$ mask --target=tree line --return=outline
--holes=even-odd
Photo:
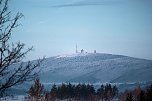
[[[141,87],[137,87],[132,90],[127,90],[123,93],[120,93],[119,96],[120,101],[152,101],[152,83],[151,85],[146,87],[147,88],[141,89]]]
[[[62,84],[58,86],[54,84],[51,89],[51,90],[46,92],[43,86],[37,78],[32,86],[29,90],[28,94],[28,99],[34,101],[39,101],[41,98],[41,100],[50,101],[61,100],[65,100],[65,99],[69,101],[92,101],[107,100],[109,101],[118,95],[118,88],[114,85],[113,87],[111,84],[101,85],[101,87],[96,90],[93,85],[89,84],[82,84],[80,83],[76,85],[74,85],[70,83],[62,83]]]
[[[70,101],[110,101],[114,100],[119,101],[152,101],[152,85],[148,86],[147,87],[142,89],[139,87],[137,87],[132,90],[127,90],[122,93],[121,91],[120,94],[116,85],[114,85],[112,86],[111,84],[101,85],[97,90],[93,85],[89,84],[84,84],[80,83],[76,85],[74,85],[70,83],[62,83],[62,84],[57,86],[57,85],[54,84],[51,88],[50,91],[46,91],[45,92],[44,87],[41,83],[39,79],[36,79],[31,87],[28,92],[28,96],[26,99],[29,101],[65,101],[63,100]]]

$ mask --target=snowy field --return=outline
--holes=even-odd
[[[28,101],[26,100],[25,100],[25,96],[23,95],[20,95],[16,96],[12,96],[0,98],[0,101]]]
[[[19,96],[9,97],[0,98],[0,101],[29,101],[27,100],[26,100],[24,96],[22,95]],[[65,100],[61,100],[57,99],[56,101],[69,101],[69,100],[63,99]],[[117,99],[112,99],[114,100],[110,100],[113,101],[120,101]],[[75,100],[71,100],[70,101],[74,101]],[[100,99],[100,101],[101,101],[101,100]]]

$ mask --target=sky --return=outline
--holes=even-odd
[[[77,43],[79,52],[82,48],[87,52],[92,52],[95,50],[99,53],[105,53],[125,55],[133,57],[148,59],[152,60],[152,0],[11,0],[9,4],[10,10],[12,11],[12,15],[18,12],[22,12],[24,16],[19,22],[21,25],[13,31],[12,37],[12,41],[15,42],[20,41],[26,44],[26,48],[33,46],[34,48],[26,57],[27,60],[31,60],[43,57],[44,56],[49,57],[58,55],[63,54],[75,53],[76,42]]]

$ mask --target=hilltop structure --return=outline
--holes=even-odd
[[[84,53],[84,51],[85,50],[81,49],[81,53]]]
[[[77,53],[87,53],[89,52],[85,52],[84,49],[81,49],[80,52],[78,51],[78,47],[76,43],[76,48],[75,52]],[[97,53],[95,49],[93,52],[93,53]]]
[[[77,43],[76,46],[76,53],[78,53],[77,47]]]

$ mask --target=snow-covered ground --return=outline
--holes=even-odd
[[[17,96],[13,97],[10,97],[0,98],[0,101],[29,101],[25,99],[24,100],[24,96]],[[70,101],[66,99],[62,100],[58,99],[55,101]],[[112,99],[114,100],[110,100],[113,101],[120,101],[117,99]],[[76,101],[74,100],[69,100],[72,101]],[[101,101],[101,100],[100,99],[100,101]]]
[[[60,55],[48,58],[45,59],[39,68],[40,70],[41,68],[40,79],[41,81],[44,85],[46,89],[50,90],[52,84],[60,85],[62,82],[67,83],[69,82],[74,84],[83,83],[88,83],[92,84],[96,87],[98,87],[102,84],[110,83],[115,85],[116,84],[120,90],[124,90],[126,89],[135,87],[139,85],[141,86],[145,86],[152,83],[152,60],[148,60],[135,58],[121,55],[108,54],[102,53],[78,53],[76,54],[68,54]],[[25,84],[15,87],[11,92],[16,92],[19,94],[25,94],[25,90],[26,92],[32,84],[26,83]]]
[[[9,96],[1,98],[0,97],[0,101],[26,101],[25,98],[25,96],[23,95],[19,95],[15,96],[11,96],[13,97]]]
[[[90,54],[92,53],[76,53],[78,54],[73,53],[69,54],[71,53],[67,54],[64,54],[56,56],[56,58],[71,57],[72,57],[85,56]]]
[[[133,82],[138,82],[151,81],[152,79],[152,73],[151,75],[152,69],[152,62],[151,60],[147,60],[130,57],[126,56],[109,54],[97,53],[96,54],[92,53],[79,53],[75,54],[69,54],[61,55],[49,58],[46,59],[41,66],[42,71],[40,75],[41,80],[43,83],[60,82],[78,82],[93,83],[102,82],[100,83],[109,82],[117,83],[118,82],[123,83],[128,82],[126,83]]]

